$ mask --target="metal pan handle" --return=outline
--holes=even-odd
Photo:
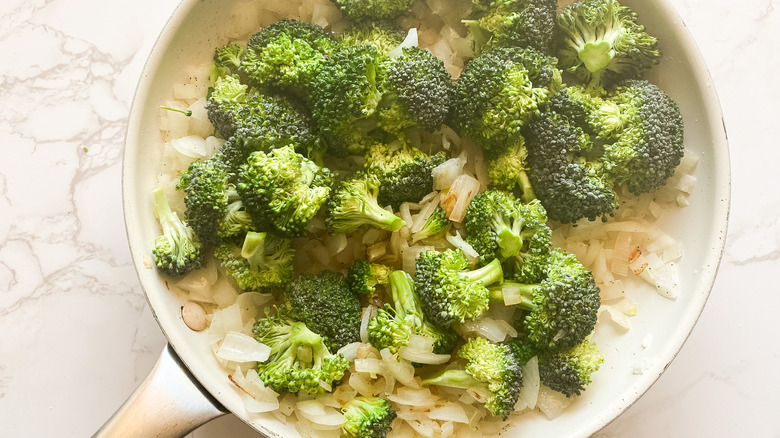
[[[102,427],[94,434],[92,438],[147,438],[151,437],[164,438],[182,437],[202,425],[217,417],[224,415],[229,412],[203,388],[190,373],[170,346],[166,345],[159,359],[148,375],[133,393]]]

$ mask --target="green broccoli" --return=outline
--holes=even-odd
[[[379,126],[385,131],[403,140],[407,129],[418,128],[430,132],[440,128],[448,113],[452,98],[452,79],[443,62],[429,51],[415,47],[403,48],[400,55],[391,58],[385,63],[386,79],[382,84],[383,93],[379,108],[378,116]]]
[[[325,146],[314,131],[313,122],[307,109],[302,104],[291,98],[272,94],[259,94],[240,82],[237,76],[231,75],[217,79],[215,86],[206,104],[206,108],[209,119],[219,134],[228,141],[219,150],[225,161],[234,172],[248,157],[251,152],[258,150],[268,152],[272,149],[292,144],[298,152],[315,161],[321,159]]]
[[[367,21],[351,22],[348,27],[339,34],[337,40],[342,46],[371,45],[375,47],[381,55],[386,55],[401,44],[404,40],[406,35],[402,27],[393,21],[387,20],[377,20],[375,21]]]
[[[293,262],[295,251],[289,239],[281,238],[265,232],[250,232],[246,233],[242,246],[229,242],[222,243],[214,249],[214,257],[219,260],[227,275],[234,280],[241,290],[246,291],[269,292],[285,287],[292,279],[294,266]]]
[[[554,33],[557,2],[556,0],[473,0],[474,10],[469,19],[463,21],[467,27],[473,52],[478,55],[485,46],[507,46],[530,47],[545,53],[549,52]]]
[[[315,274],[303,273],[294,278],[289,284],[284,293],[286,300],[293,315],[307,324],[310,329],[323,336],[325,344],[334,352],[347,344],[360,340],[360,326],[362,309],[359,296],[350,290],[343,275],[337,272],[324,270]]]
[[[493,154],[498,155],[508,147],[521,142],[522,130],[547,104],[550,97],[562,87],[561,72],[557,69],[555,58],[549,57],[534,49],[515,47],[495,47],[485,51],[468,63],[455,83],[455,96],[449,118],[454,128],[459,129],[461,133],[481,143],[488,155]]]
[[[470,340],[459,349],[458,357],[466,361],[465,367],[461,369],[447,369],[422,376],[422,382],[424,386],[435,385],[472,390],[483,397],[486,409],[493,415],[506,420],[513,411],[518,399],[523,383],[523,377],[521,367],[507,345],[492,343],[484,338],[479,337]]]
[[[615,140],[604,146],[604,160],[607,165],[606,173],[613,179],[615,185],[625,186],[630,192],[636,195],[652,192],[664,185],[668,178],[672,176],[684,153],[684,137],[683,118],[676,103],[656,85],[643,80],[626,80],[618,83],[608,94],[607,99],[627,121],[620,132],[612,136]]]
[[[394,19],[411,12],[415,0],[332,0],[338,7],[345,16],[354,21],[374,20],[385,19]]]
[[[582,86],[572,86],[563,89],[551,99],[549,110],[529,125],[526,134],[528,157],[528,175],[537,197],[547,210],[550,218],[562,222],[575,222],[583,217],[592,220],[613,214],[618,205],[617,187],[624,186],[634,194],[649,193],[662,186],[674,172],[684,152],[682,116],[676,103],[658,87],[644,80],[625,80],[608,91],[601,89],[586,89]]]
[[[356,259],[350,268],[347,273],[346,280],[349,287],[353,292],[359,295],[371,295],[375,293],[377,285],[387,286],[389,283],[389,276],[393,269],[383,264],[370,262],[362,259]]]
[[[356,45],[341,48],[323,63],[320,74],[314,78],[311,103],[313,119],[327,147],[327,152],[334,156],[363,155],[369,145],[375,143],[378,125],[376,112],[382,96],[381,82],[385,76],[383,70],[384,58],[372,45]]]
[[[613,214],[618,205],[618,199],[613,187],[613,183],[606,172],[597,147],[589,135],[580,127],[571,123],[565,116],[555,112],[546,112],[528,126],[526,138],[528,154],[528,175],[535,194],[547,211],[549,218],[564,223],[572,223],[583,218],[593,220]]]
[[[221,239],[221,231],[223,222],[226,218],[230,201],[229,194],[236,191],[231,181],[231,174],[226,164],[222,161],[221,156],[217,154],[206,160],[196,160],[189,165],[187,171],[180,175],[176,188],[185,192],[184,202],[186,208],[184,214],[188,224],[198,237],[199,241],[205,245],[216,245]]]
[[[169,275],[176,276],[183,275],[201,267],[202,263],[201,245],[194,231],[183,221],[179,218],[176,212],[172,211],[163,188],[159,187],[153,191],[154,203],[154,212],[157,217],[162,229],[162,234],[155,238],[152,252],[154,263],[159,270]]]
[[[527,158],[527,152],[524,139],[521,135],[517,137],[516,141],[500,152],[491,154],[487,157],[487,168],[490,181],[492,187],[509,191],[516,195],[524,202],[530,202],[536,198],[535,194],[528,175]]]
[[[258,151],[251,153],[247,162],[239,168],[236,188],[258,230],[274,230],[285,237],[296,237],[305,235],[308,224],[328,198],[332,188],[332,173],[326,168],[320,167],[296,152],[291,145],[273,150],[269,153]]]
[[[591,375],[599,369],[604,360],[604,356],[599,351],[595,343],[586,339],[573,347],[566,350],[547,353],[539,356],[539,370],[541,382],[550,388],[564,394],[568,397],[579,395],[591,382]]]
[[[378,310],[376,316],[370,320],[368,326],[369,342],[378,349],[388,348],[392,353],[397,352],[399,348],[408,344],[411,335],[415,334],[428,337],[433,340],[433,352],[439,354],[450,354],[456,347],[458,340],[458,336],[451,328],[440,328],[432,324],[425,318],[419,298],[414,291],[414,281],[406,271],[395,270],[389,275],[390,293],[393,305],[387,304]]]
[[[461,250],[448,249],[442,252],[434,250],[426,250],[419,255],[416,262],[415,290],[420,298],[422,308],[428,320],[439,327],[448,327],[454,322],[461,322],[477,318],[487,310],[489,305],[489,292],[486,286],[503,281],[503,273],[501,265],[497,258],[479,269],[469,270],[470,264]]]
[[[532,258],[545,257],[550,247],[551,231],[546,222],[547,218],[545,210],[538,201],[523,203],[518,200],[509,192],[498,190],[488,190],[474,197],[467,208],[464,223],[466,234],[466,242],[470,244],[480,256],[480,263],[484,265],[496,258],[501,262],[517,258],[521,261],[527,256]]]
[[[326,221],[329,232],[333,234],[350,233],[366,227],[371,227],[389,231],[397,231],[406,224],[402,219],[391,212],[383,208],[378,204],[379,180],[374,174],[363,172],[358,172],[350,177],[340,182],[333,194],[327,201],[328,213]]]
[[[305,323],[295,319],[286,311],[282,309],[274,315],[258,319],[253,328],[253,334],[257,340],[271,348],[269,359],[257,365],[258,374],[265,385],[280,393],[296,393],[303,391],[316,395],[325,393],[327,388],[338,382],[349,368],[349,363],[343,355],[331,353],[321,336],[310,330]],[[301,350],[306,350],[307,354],[302,354]]]
[[[541,350],[536,348],[521,336],[511,340],[506,343],[520,364],[524,365],[533,357],[537,357],[541,383],[554,390],[563,393],[568,397],[581,394],[590,383],[592,374],[599,369],[604,360],[604,356],[598,349],[595,343],[588,337],[578,344],[568,349]]]
[[[453,222],[447,218],[445,210],[438,206],[428,218],[420,230],[412,234],[412,241],[413,243],[427,238],[436,236],[447,231]]]
[[[216,49],[213,56],[213,60],[210,72],[210,88],[215,87],[217,79],[238,73],[241,62],[244,52],[244,47],[235,42],[231,42]]]
[[[242,83],[237,75],[225,75],[217,78],[205,106],[210,121],[218,133],[224,138],[228,138],[233,135],[240,125],[248,124],[244,119],[247,115],[245,108],[255,106],[252,100],[259,97],[247,94],[248,86]]]
[[[418,202],[433,191],[433,169],[446,161],[446,155],[442,152],[430,156],[412,146],[404,146],[397,149],[392,149],[384,144],[378,143],[370,147],[366,155],[366,170],[378,177],[380,184],[377,198],[380,205],[384,206],[389,205],[396,211],[403,202]]]
[[[319,26],[296,19],[285,18],[265,27],[250,38],[240,66],[240,71],[247,76],[250,84],[260,89],[280,88],[306,99],[310,94],[312,81],[319,73],[320,66],[336,49],[337,43]]]
[[[637,24],[635,13],[615,0],[580,0],[568,6],[557,17],[557,55],[564,70],[571,73],[590,87],[608,86],[619,80],[639,78],[643,72],[659,62],[661,56],[657,38],[645,32],[644,26]]]
[[[495,287],[490,288],[490,300],[496,302],[513,303],[527,312],[522,320],[522,328],[525,336],[534,347],[543,350],[571,348],[587,337],[594,329],[600,304],[600,289],[595,283],[592,273],[583,266],[574,255],[568,254],[557,248],[551,248],[546,266],[546,277],[538,283],[528,284],[512,281],[507,281]]]
[[[350,400],[342,407],[342,411],[346,420],[342,428],[346,433],[355,438],[386,438],[392,429],[391,425],[397,415],[387,400],[378,397],[370,396],[358,396]]]

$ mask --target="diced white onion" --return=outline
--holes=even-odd
[[[415,363],[431,365],[436,365],[448,363],[452,355],[446,354],[438,354],[431,352],[426,352],[417,350],[413,350],[405,346],[400,348],[399,347],[398,356],[410,362]]]
[[[400,56],[404,48],[414,47],[418,47],[419,42],[418,39],[418,33],[416,28],[410,28],[405,38],[400,45],[389,52],[388,55],[390,58],[394,58]]]
[[[467,424],[469,420],[463,407],[459,403],[453,402],[444,402],[430,410],[427,414],[429,418],[434,420]]]
[[[420,407],[431,407],[438,399],[438,397],[432,394],[428,388],[415,389],[406,387],[399,387],[395,394],[388,395],[389,400],[402,405]]]
[[[523,386],[520,391],[520,397],[529,409],[534,409],[537,404],[541,384],[538,366],[538,359],[535,355],[522,367],[523,381]]]
[[[540,388],[537,406],[542,413],[544,413],[547,418],[551,420],[559,416],[563,412],[565,408],[569,406],[574,399],[574,397],[567,397],[562,393],[553,390],[543,385]]]
[[[452,186],[454,182],[462,173],[467,159],[460,157],[455,158],[451,158],[436,167],[432,170],[433,182],[433,186],[434,190],[442,190],[447,189]]]
[[[225,336],[216,354],[220,359],[236,362],[262,362],[268,359],[271,350],[270,347],[259,342],[254,338],[240,332],[230,331]]]
[[[342,354],[348,362],[354,361],[357,357],[357,353],[360,346],[362,345],[361,342],[354,342],[341,347],[337,352],[338,354]]]
[[[231,380],[239,389],[239,393],[245,408],[247,412],[252,413],[271,412],[279,408],[278,394],[270,388],[265,386],[259,376],[256,370],[252,369],[248,370],[244,376],[239,369],[229,376]]]

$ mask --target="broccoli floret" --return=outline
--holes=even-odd
[[[321,73],[314,79],[312,95],[312,116],[325,143],[329,154],[339,157],[351,155],[363,155],[369,145],[375,142],[375,132],[379,126],[375,116],[382,96],[380,83],[385,75],[383,71],[384,59],[373,45],[358,45],[344,47],[334,53],[322,66]]]
[[[321,336],[310,330],[305,323],[294,319],[287,311],[281,310],[276,315],[258,319],[253,328],[253,334],[257,340],[271,348],[269,359],[257,365],[258,374],[265,385],[280,393],[296,393],[303,391],[313,394],[322,394],[326,392],[325,388],[339,381],[349,368],[349,363],[343,355],[331,353]],[[301,350],[306,350],[308,354],[301,354]]]
[[[608,91],[574,86],[563,89],[551,99],[549,110],[529,125],[526,133],[528,156],[528,175],[537,197],[547,209],[550,218],[562,222],[575,222],[583,217],[592,220],[613,214],[618,205],[617,187],[623,186],[635,194],[649,193],[662,186],[673,173],[683,154],[683,120],[676,103],[658,87],[643,80],[625,80]]]
[[[354,21],[389,19],[397,18],[410,12],[415,0],[332,0],[338,7],[345,16]]]
[[[430,156],[412,146],[404,146],[394,150],[383,144],[376,144],[371,146],[366,155],[367,171],[376,175],[380,183],[377,200],[381,206],[389,205],[396,211],[403,202],[418,202],[433,191],[433,169],[444,162],[446,158],[445,154],[441,152]]]
[[[466,240],[480,256],[480,263],[484,265],[496,258],[502,263],[507,260],[517,258],[523,259],[526,255],[533,256],[545,256],[550,247],[551,229],[546,225],[547,218],[545,210],[538,201],[523,204],[509,192],[498,190],[488,190],[474,197],[467,208],[464,223],[466,234]]]
[[[217,78],[205,106],[210,121],[219,134],[224,138],[228,138],[234,134],[237,128],[241,125],[247,124],[246,116],[248,115],[245,108],[255,106],[252,100],[257,97],[247,94],[248,87],[240,81],[239,77],[235,75],[227,75],[222,77]]]
[[[180,176],[176,188],[185,192],[184,202],[186,208],[184,214],[188,224],[196,234],[200,242],[205,245],[215,245],[221,240],[221,231],[223,222],[228,212],[228,206],[230,202],[229,194],[236,191],[230,180],[231,175],[227,166],[218,154],[206,160],[196,160],[189,165],[187,171]]]
[[[374,46],[380,54],[386,55],[401,44],[405,38],[405,33],[402,27],[393,21],[387,20],[378,20],[376,21],[362,21],[350,23],[350,25],[340,33],[337,40],[342,46],[369,45]]]
[[[521,367],[507,345],[492,343],[484,338],[479,337],[470,340],[459,349],[458,357],[467,361],[464,369],[449,369],[422,376],[422,384],[444,386],[471,390],[483,396],[486,409],[493,415],[506,420],[513,411],[518,399],[523,383]]]
[[[527,284],[514,281],[507,281],[495,287],[490,288],[490,300],[498,302],[515,303],[519,308],[528,311],[522,321],[523,332],[528,340],[535,348],[546,350],[571,348],[587,337],[594,329],[600,304],[600,291],[594,280],[592,273],[581,264],[574,255],[568,254],[557,248],[551,248],[546,267],[546,277],[540,282],[533,284]]]
[[[586,339],[568,350],[550,352],[539,356],[539,367],[540,379],[543,384],[554,390],[562,393],[569,397],[580,394],[591,383],[591,375],[598,370],[604,359],[596,344]]]
[[[617,196],[613,189],[613,184],[606,172],[600,157],[600,152],[588,134],[580,127],[571,123],[565,116],[554,112],[546,112],[528,126],[526,138],[528,154],[528,175],[535,194],[547,211],[549,218],[564,223],[572,223],[582,218],[593,220],[613,214],[618,205]]]
[[[387,400],[378,397],[370,396],[358,396],[348,401],[342,408],[345,419],[345,423],[342,427],[346,433],[355,438],[386,438],[392,429],[391,425],[397,415]]]
[[[387,304],[382,308],[378,309],[377,316],[370,320],[368,326],[369,342],[378,349],[388,348],[393,354],[401,347],[408,344],[411,335],[415,334],[428,337],[433,340],[433,352],[439,354],[450,354],[456,347],[458,340],[458,335],[451,328],[440,328],[433,325],[425,318],[419,298],[414,291],[414,280],[405,271],[395,270],[389,276],[390,293],[393,305]]]
[[[447,231],[453,222],[447,217],[445,210],[438,206],[437,206],[432,214],[428,218],[420,230],[412,234],[412,241],[413,243],[427,238],[436,236]]]
[[[265,27],[250,38],[242,60],[240,69],[248,78],[250,84],[260,89],[281,88],[304,98],[309,96],[313,78],[319,74],[320,65],[336,50],[337,43],[319,26],[296,19],[285,18]]]
[[[561,73],[556,66],[556,60],[530,48],[511,47],[501,48],[496,47],[485,51],[479,56],[469,61],[455,83],[455,96],[450,114],[452,125],[467,136],[481,143],[486,152],[497,155],[511,145],[520,143],[522,134],[521,129],[548,104],[549,98],[561,88]]]
[[[379,191],[379,179],[373,174],[365,172],[357,172],[353,176],[341,181],[328,201],[328,214],[326,221],[329,232],[333,234],[350,233],[366,227],[371,227],[389,231],[397,231],[406,224],[402,219],[379,205],[377,199]]]
[[[503,282],[503,273],[501,265],[498,260],[494,260],[479,269],[469,270],[470,264],[463,253],[459,250],[448,249],[442,252],[434,250],[426,250],[419,255],[416,261],[415,289],[420,298],[422,308],[428,320],[439,327],[449,327],[454,321],[461,322],[477,318],[487,310],[489,303],[488,285]]]
[[[509,191],[516,195],[524,202],[529,202],[536,199],[527,171],[527,151],[525,147],[525,141],[522,135],[518,137],[516,142],[509,146],[504,150],[487,157],[487,166],[488,174],[492,187]]]
[[[234,280],[241,290],[246,291],[269,292],[282,288],[288,284],[292,278],[294,266],[293,262],[295,251],[289,239],[281,238],[265,232],[250,232],[246,233],[242,246],[229,242],[222,243],[214,249],[214,256],[219,260],[227,275]]]
[[[155,238],[152,252],[154,263],[159,270],[169,275],[176,276],[183,275],[201,267],[202,263],[201,245],[195,233],[171,208],[164,190],[161,186],[153,190],[154,204],[154,212],[162,228],[162,234]]]
[[[429,51],[415,47],[403,48],[400,55],[390,58],[385,68],[387,76],[382,88],[383,94],[378,115],[379,125],[385,131],[403,140],[407,129],[416,128],[431,132],[439,128],[445,120],[451,104],[453,92],[452,79],[443,62]]]
[[[609,143],[612,138],[607,138],[608,144],[604,146],[604,161],[607,167],[607,173],[613,180],[615,185],[625,186],[630,192],[637,195],[652,192],[661,187],[672,176],[684,153],[683,118],[676,103],[657,86],[643,80],[627,80],[619,83],[607,96],[606,101],[613,105],[603,107],[614,108],[612,114],[619,114],[616,118],[620,120],[626,119],[622,130],[612,135],[615,140]]]
[[[305,235],[307,225],[326,201],[331,192],[332,184],[332,173],[326,168],[320,167],[296,152],[291,145],[273,150],[267,154],[261,151],[253,152],[245,164],[240,167],[236,186],[247,211],[253,219],[257,230],[274,230],[286,237],[296,237]]]
[[[643,72],[659,62],[661,55],[656,38],[645,32],[644,26],[637,24],[635,13],[615,0],[581,0],[568,6],[557,17],[557,55],[560,61],[561,68],[574,74],[577,78],[590,86],[608,86],[621,79],[630,79],[639,78]]]
[[[347,344],[360,341],[361,306],[359,296],[350,290],[343,274],[327,270],[314,274],[304,273],[299,275],[292,280],[285,291],[285,297],[293,314],[297,318],[306,323],[309,328],[324,337],[325,343],[331,351],[335,351]]]
[[[473,0],[474,8],[474,13],[470,19],[464,21],[468,29],[473,52],[478,55],[485,45],[530,47],[545,53],[550,51],[550,47],[555,27],[555,21],[557,4],[557,0]]]
[[[393,269],[383,264],[370,262],[362,259],[356,259],[348,271],[346,278],[347,283],[350,289],[355,293],[361,295],[371,295],[375,293],[377,285],[387,286],[389,281],[389,276]]]
[[[239,69],[244,52],[244,47],[234,42],[229,43],[216,49],[213,56],[213,60],[210,72],[210,87],[215,87],[216,81],[220,78],[239,73]]]

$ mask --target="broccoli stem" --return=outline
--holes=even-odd
[[[443,370],[432,373],[422,378],[422,385],[425,386],[433,385],[464,389],[470,389],[485,393],[489,392],[487,385],[473,377],[464,370],[456,369],[450,369],[448,370]]]
[[[382,208],[376,202],[364,202],[361,211],[365,218],[364,223],[372,227],[394,232],[400,230],[405,225],[405,221],[391,212]]]
[[[422,326],[421,310],[420,305],[413,291],[414,283],[413,279],[405,271],[399,270],[395,270],[389,276],[389,281],[391,289],[391,294],[397,315],[401,319],[405,321],[409,320],[416,328]]]
[[[533,310],[535,306],[532,298],[535,292],[541,285],[537,284],[526,284],[510,281],[506,281],[495,287],[488,288],[489,292],[490,301],[504,303],[508,305],[515,305],[526,310]]]
[[[192,111],[188,109],[187,110],[183,110],[170,107],[166,106],[161,106],[160,109],[167,110],[180,113],[188,117],[192,115]]]
[[[257,270],[260,267],[266,265],[265,260],[265,242],[267,234],[266,232],[255,232],[249,231],[246,235],[241,251],[242,257],[246,258],[250,266],[253,270]]]
[[[155,212],[157,214],[162,230],[162,234],[169,237],[174,240],[177,244],[181,244],[188,234],[185,224],[178,218],[178,216],[170,207],[165,191],[162,187],[159,187],[153,192]]]
[[[490,263],[478,269],[460,272],[458,274],[472,283],[480,281],[485,287],[495,283],[499,283],[503,282],[503,270],[498,259],[493,259]]]
[[[520,198],[523,203],[528,203],[536,199],[537,199],[532,187],[530,180],[526,171],[522,171],[519,175],[519,182],[518,180],[520,191]]]

